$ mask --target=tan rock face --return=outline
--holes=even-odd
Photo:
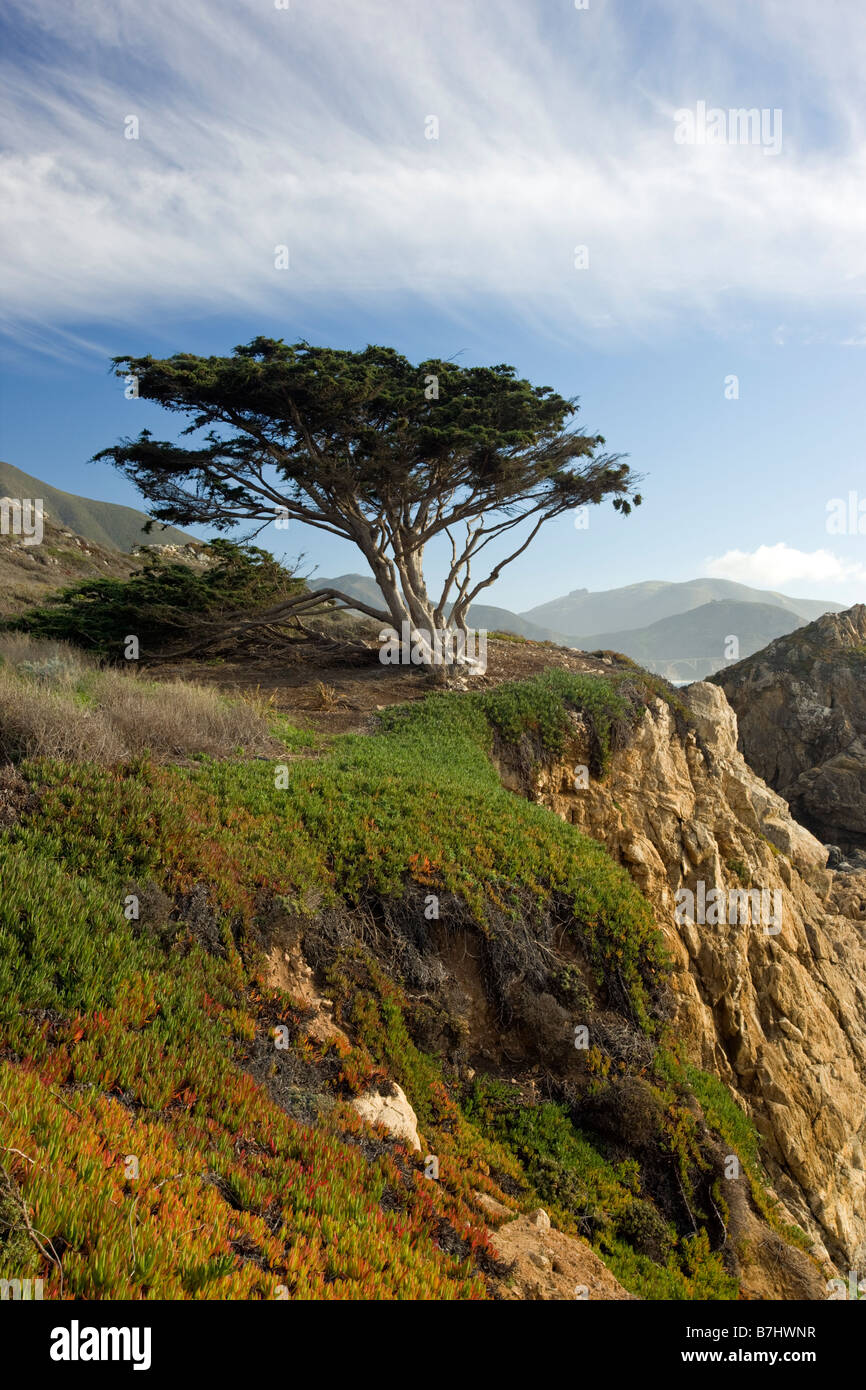
[[[814,1237],[816,1252],[866,1272],[866,927],[866,874],[860,887],[822,867],[827,856],[819,842],[793,820],[785,803],[748,768],[737,750],[736,718],[719,687],[701,682],[682,692],[694,713],[696,728],[680,738],[668,706],[659,700],[646,715],[631,747],[614,755],[608,778],[575,788],[574,766],[590,763],[586,730],[578,718],[564,760],[539,772],[527,787],[517,766],[502,765],[502,779],[604,843],[651,901],[675,964],[676,1027],[696,1065],[720,1075],[734,1090],[762,1134],[770,1177],[792,1217]],[[778,926],[758,909],[760,897],[715,921],[708,910],[700,921],[697,906],[701,883],[705,894],[720,889],[728,906],[733,890],[758,889],[781,908]],[[694,921],[683,921],[683,888],[695,894]]]
[[[282,989],[309,1013],[303,1028],[307,1034],[316,1041],[323,1042],[334,1037],[340,1039],[346,1046],[350,1045],[347,1035],[333,1019],[333,1002],[320,994],[315,985],[313,971],[303,956],[298,941],[274,944],[266,958],[265,983],[271,987]]]
[[[510,1221],[491,1234],[491,1243],[498,1257],[512,1268],[499,1292],[507,1300],[630,1300],[634,1297],[628,1293],[585,1241],[552,1228],[545,1214],[546,1226],[536,1223],[537,1213]]]

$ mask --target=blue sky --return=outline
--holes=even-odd
[[[351,347],[388,342],[415,360],[459,353],[461,363],[511,361],[525,377],[582,399],[581,420],[643,473],[644,506],[627,519],[597,507],[585,531],[559,518],[487,596],[519,610],[569,590],[709,574],[842,602],[866,601],[866,471],[863,466],[863,377],[866,360],[866,136],[861,88],[866,36],[855,2],[819,7],[801,0],[591,1],[584,11],[563,0],[292,0],[279,11],[271,0],[194,0],[129,7],[88,0],[10,0],[3,36],[2,271],[0,457],[66,490],[141,505],[139,497],[111,467],[86,463],[91,453],[146,425],[165,437],[173,424],[145,402],[129,402],[106,366],[112,353],[225,352],[259,334]],[[676,142],[677,112],[709,108],[775,111],[781,145]],[[296,527],[263,539],[326,576],[364,566],[351,545]],[[864,534],[828,534],[826,504],[853,491],[864,504]],[[289,246],[290,269],[274,268],[275,246]],[[129,115],[138,118],[138,140],[123,137]],[[576,268],[575,246],[587,246],[589,266]],[[725,398],[728,376],[738,377],[738,399]]]

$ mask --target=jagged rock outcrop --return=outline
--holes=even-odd
[[[838,613],[829,613],[713,677],[724,690],[738,717],[740,748],[750,766],[787,800],[794,815],[824,841],[839,845],[847,850],[866,849],[866,604]]]
[[[656,700],[643,718],[630,746],[613,754],[608,775],[581,788],[574,766],[591,764],[589,727],[579,714],[572,717],[573,731],[562,760],[529,773],[519,751],[502,749],[498,762],[505,785],[543,804],[608,846],[653,904],[674,963],[675,1026],[695,1063],[723,1078],[742,1101],[764,1139],[764,1158],[777,1193],[791,1215],[815,1240],[815,1254],[847,1268],[862,1268],[866,1259],[866,931],[863,912],[845,916],[855,901],[866,907],[845,877],[825,868],[825,848],[792,818],[786,804],[748,767],[738,750],[736,717],[716,684],[698,683],[681,693],[691,712],[693,726],[684,733],[668,703]],[[713,913],[684,910],[680,890],[690,890],[699,904],[702,884],[705,897],[718,888],[735,910],[717,925]],[[729,894],[751,889],[767,893],[745,904]]]

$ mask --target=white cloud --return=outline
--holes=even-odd
[[[6,311],[14,322],[116,321],[201,310],[291,306],[310,295],[362,300],[402,291],[464,314],[475,297],[496,296],[558,332],[572,328],[590,334],[656,331],[684,312],[714,321],[739,300],[845,313],[866,273],[866,138],[858,105],[863,41],[809,0],[735,0],[720,18],[717,0],[661,0],[653,18],[662,53],[646,68],[641,25],[612,5],[560,13],[519,0],[293,0],[287,12],[264,0],[150,0],[146,6],[106,7],[101,0],[11,0],[21,23],[40,26],[43,61],[3,62],[6,149],[0,161]],[[810,122],[786,105],[783,152],[769,160],[758,147],[680,147],[673,142],[673,110],[702,98],[723,105],[780,105],[775,79],[761,78],[745,96],[739,68],[743,34],[781,64],[802,62],[792,32],[810,55],[809,99],[836,137],[813,149],[802,138]],[[140,140],[124,140],[123,121],[131,113],[140,119]],[[274,269],[274,247],[290,247],[291,269]],[[589,246],[590,269],[574,269],[576,244]],[[439,116],[440,140],[424,139],[425,118]],[[701,24],[720,33],[709,59]]]
[[[802,551],[780,542],[771,546],[763,545],[751,552],[730,550],[721,556],[707,560],[704,567],[706,574],[711,577],[728,579],[761,588],[782,589],[791,584],[843,585],[848,590],[857,585],[862,592],[866,586],[866,565],[860,562],[844,559],[828,550]]]

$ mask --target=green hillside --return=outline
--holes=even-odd
[[[198,730],[215,723],[220,697],[198,693],[199,718],[177,715],[187,741],[173,753],[178,690],[29,655],[18,671],[0,668],[0,736],[17,718],[43,730],[49,705],[61,735],[103,713],[117,733],[151,743],[162,759],[102,749],[101,760],[24,760],[4,775],[0,829],[0,1088],[7,1152],[0,1183],[0,1264],[4,1277],[45,1276],[47,1297],[170,1298],[371,1298],[489,1298],[508,1271],[497,1266],[473,1193],[485,1193],[521,1212],[543,1203],[561,1230],[585,1236],[627,1289],[645,1298],[736,1298],[719,1155],[738,1152],[758,1203],[766,1205],[751,1125],[719,1084],[679,1063],[665,1024],[668,962],[648,903],[603,847],[548,811],[504,790],[490,758],[494,745],[531,743],[543,757],[563,749],[570,709],[582,710],[596,733],[596,774],[603,777],[610,749],[630,739],[657,687],[629,668],[604,679],[557,672],[476,695],[437,695],[384,714],[378,734],[319,741],[262,712],[230,715],[223,756],[188,758]],[[501,1059],[467,1072],[467,1022],[441,961],[448,950],[480,962],[500,1028]],[[298,940],[326,984],[340,1034],[318,1040],[307,1031],[308,1008],[267,981],[266,963]],[[350,1099],[383,1076],[405,1088],[425,1140],[420,1155],[360,1123]],[[545,1093],[512,1082],[516,1039],[545,1063]],[[572,1019],[599,1019],[596,1044],[583,1054],[572,1045]],[[438,1179],[426,1181],[424,1153],[438,1156]],[[32,1243],[21,1212],[49,1244]]]
[[[52,520],[82,537],[106,548],[128,553],[137,544],[185,544],[197,539],[175,527],[162,528],[158,523],[148,536],[142,529],[147,520],[146,513],[130,507],[82,497],[60,490],[0,460],[0,496],[41,499]]]

